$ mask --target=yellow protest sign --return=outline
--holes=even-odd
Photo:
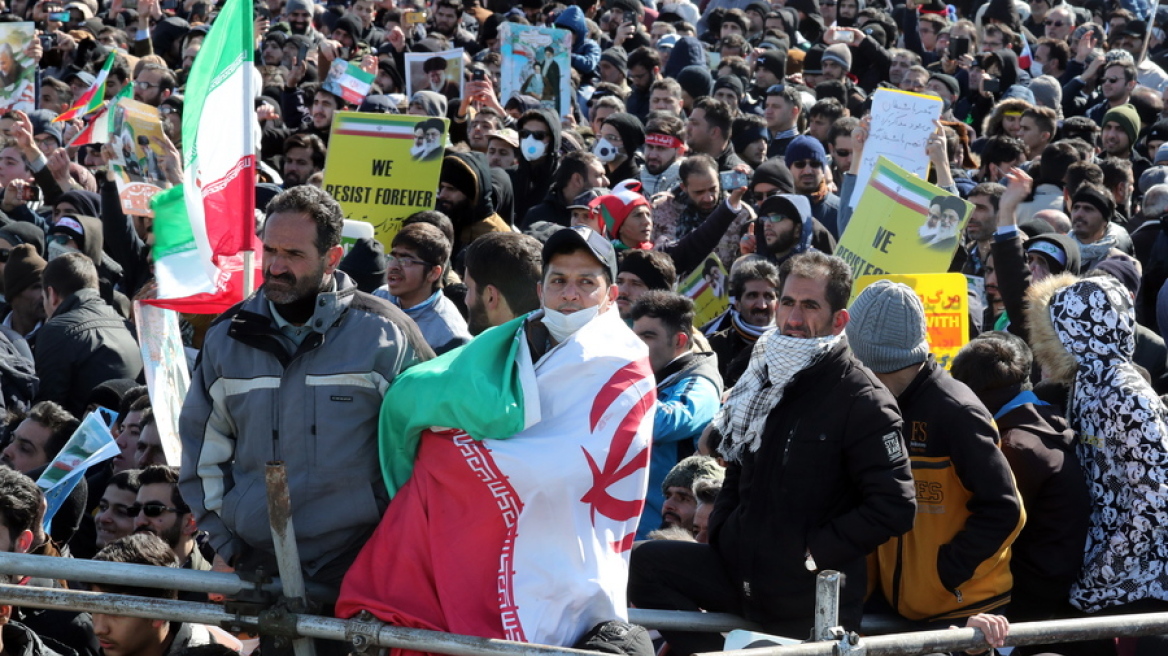
[[[882,157],[878,161],[834,253],[849,263],[855,276],[947,271],[967,220],[973,209],[971,204],[912,174]]]
[[[413,116],[339,112],[334,117],[324,173],[324,187],[340,204],[347,219],[365,222],[374,225],[375,235],[387,250],[403,219],[416,212],[434,209],[448,126],[447,119]]]
[[[924,306],[927,325],[930,350],[940,364],[948,369],[958,351],[968,342],[969,330],[969,313],[966,278],[960,273],[929,273],[931,274],[868,275],[857,278],[854,285],[853,299],[875,281],[882,279],[904,284],[912,288]]]
[[[711,254],[704,261],[701,266],[697,268],[678,285],[678,292],[692,300],[695,306],[694,326],[700,326],[716,318],[726,311],[729,306],[728,295],[729,276],[717,255]]]

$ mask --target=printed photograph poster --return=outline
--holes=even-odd
[[[347,219],[371,224],[377,238],[388,252],[393,237],[400,228],[402,220],[417,211],[434,209],[448,127],[447,119],[399,115],[385,115],[339,111],[334,117],[324,173],[324,188],[339,202]]]
[[[27,52],[35,37],[35,28],[33,22],[0,23],[0,111],[18,110],[27,112],[35,110],[37,100],[36,79],[37,63]]]
[[[850,264],[854,276],[911,273],[943,273],[947,271],[973,206],[969,203],[914,175],[884,158],[880,158],[838,245],[835,253]]]
[[[181,443],[178,429],[180,412],[188,390],[190,381],[177,312],[141,303],[136,301],[133,307],[149,393],[167,464],[178,466],[181,462]]]
[[[410,97],[418,91],[432,91],[445,96],[450,102],[461,101],[464,81],[464,65],[463,48],[430,53],[405,53],[407,90]]]
[[[499,26],[502,56],[500,102],[503,106],[512,98],[519,95],[530,96],[540,101],[542,107],[549,109],[563,116],[571,113],[571,33],[567,30],[537,26],[527,26],[506,22]]]
[[[334,61],[322,86],[327,91],[341,98],[346,102],[353,105],[360,105],[369,92],[375,75],[362,70],[357,64],[338,59]]]
[[[927,325],[927,337],[931,352],[942,366],[949,369],[955,356],[969,340],[969,309],[966,277],[959,273],[933,273],[912,275],[884,275],[862,276],[855,280],[853,298],[877,280],[884,279],[904,284],[912,288],[924,306]]]
[[[170,185],[166,180],[161,167],[163,153],[164,135],[158,108],[129,98],[120,98],[109,112],[109,143],[115,152],[115,159],[109,164],[115,176],[123,211],[126,215],[153,216],[149,201],[157,193]]]
[[[686,277],[678,287],[678,292],[692,300],[695,306],[694,326],[700,326],[718,317],[729,308],[729,275],[717,256],[711,253],[702,264]]]
[[[940,118],[943,103],[940,98],[892,89],[878,89],[873,95],[870,133],[864,145],[855,188],[851,199],[843,199],[855,208],[879,158],[883,157],[919,177],[923,178],[928,174],[929,161],[926,151],[927,141],[936,128],[934,121]]]

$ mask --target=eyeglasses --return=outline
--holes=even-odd
[[[1103,82],[1111,84],[1117,83],[1123,81],[1123,78],[1115,77],[1103,77]]]
[[[112,508],[115,513],[123,517],[130,518],[136,517],[138,509],[137,505],[133,506],[115,505],[111,507],[111,504],[103,499],[99,503],[98,510],[102,513],[109,511]]]
[[[519,130],[519,136],[521,139],[525,139],[529,137],[533,137],[537,140],[542,141],[549,137],[549,132],[540,130],[535,131],[529,130]]]
[[[148,91],[153,88],[161,88],[161,85],[158,83],[153,83],[145,81],[134,81],[134,85],[138,86]]]
[[[395,264],[399,264],[403,267],[416,266],[436,266],[425,261],[407,256],[396,255],[392,253],[386,255],[387,264],[391,266]]]
[[[171,106],[165,105],[159,108],[160,115],[168,115],[177,112],[177,109]]]
[[[167,512],[173,512],[177,514],[186,514],[190,510],[187,508],[170,507],[161,502],[148,502],[144,504],[136,504],[127,508],[126,512],[131,514],[131,516],[137,516],[140,512],[149,518],[157,518]]]

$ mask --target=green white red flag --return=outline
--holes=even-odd
[[[101,107],[105,99],[106,82],[116,57],[116,52],[111,52],[98,75],[94,83],[78,100],[74,105],[52,120],[53,123],[60,122],[87,115]]]
[[[155,274],[158,285],[158,299],[151,304],[183,312],[219,314],[244,298],[244,251],[257,252],[259,241],[255,234],[255,171],[253,81],[254,73],[253,0],[228,0],[214,23],[192,67],[186,86],[183,127],[183,183],[154,197]]]

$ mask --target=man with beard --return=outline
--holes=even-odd
[[[805,197],[797,195],[779,194],[768,198],[762,202],[759,211],[759,219],[755,229],[757,234],[761,226],[763,239],[756,247],[756,252],[778,266],[794,255],[816,249],[813,242],[817,232],[815,219],[811,216],[810,205]],[[830,235],[825,238],[830,241]]]
[[[680,185],[672,191],[660,194],[653,199],[652,221],[655,228],[654,243],[659,250],[666,250],[702,226],[715,210],[729,202],[728,191],[721,189],[717,163],[712,157],[705,155],[695,155],[686,158],[679,168]],[[744,231],[746,226],[754,217],[754,212],[746,203],[729,208],[737,214],[729,228],[722,232],[714,251],[723,263],[732,262],[739,256],[739,237]]]
[[[283,179],[283,187],[287,189],[306,183],[313,174],[323,170],[325,159],[325,147],[323,141],[314,134],[293,134],[284,142]]]
[[[469,316],[468,327],[472,335],[477,335],[488,328],[503,324],[539,308],[539,299],[537,291],[542,263],[540,243],[534,237],[510,232],[498,232],[484,235],[465,249],[463,280],[467,288],[465,299]]]
[[[462,4],[454,0],[440,0],[435,7],[430,30],[444,36],[453,43],[454,48],[463,48],[469,54],[473,56],[480,48],[474,36],[461,26],[463,11]]]
[[[833,237],[839,239],[840,233],[837,221],[840,199],[829,187],[827,177],[829,163],[822,143],[814,137],[803,135],[792,140],[785,151],[784,160],[794,179],[795,192],[808,198],[811,205],[812,216],[826,227]]]
[[[729,325],[709,337],[711,349],[718,355],[719,372],[728,387],[732,386],[744,369],[751,350],[760,336],[774,326],[778,300],[779,270],[770,262],[759,259],[747,259],[732,268],[730,282],[730,297],[735,301],[728,313]],[[741,357],[742,362],[736,362]]]
[[[491,184],[491,174],[486,158],[482,153],[470,152],[454,152],[446,155],[443,161],[435,209],[449,217],[454,227],[453,256],[456,260],[461,250],[478,238],[488,233],[510,231],[508,224],[495,210],[495,196]]]
[[[284,21],[288,23],[292,35],[303,35],[309,37],[315,46],[324,40],[324,36],[313,27],[314,11],[314,6],[311,0],[287,0],[284,9]]]
[[[304,185],[280,193],[268,205],[263,231],[263,283],[260,290],[222,315],[210,328],[180,418],[183,459],[179,486],[193,517],[225,564],[239,569],[277,571],[266,514],[265,464],[274,458],[285,461],[299,552],[307,580],[336,587],[389,502],[377,464],[377,423],[384,392],[400,371],[434,355],[412,320],[390,303],[359,291],[352,280],[337,269],[343,254],[340,241],[344,215],[338,203],[320,188]]]
[[[685,124],[680,118],[664,112],[652,112],[645,129],[646,134],[644,148],[645,164],[639,176],[646,197],[652,198],[655,194],[673,189],[679,181],[679,170],[686,148],[684,141]]]
[[[209,571],[212,565],[201,553],[195,538],[198,532],[191,510],[184,502],[178,488],[179,468],[162,465],[152,465],[138,472],[139,486],[133,510],[137,511],[134,524],[134,533],[151,533],[159,537],[169,546],[184,569]]]

